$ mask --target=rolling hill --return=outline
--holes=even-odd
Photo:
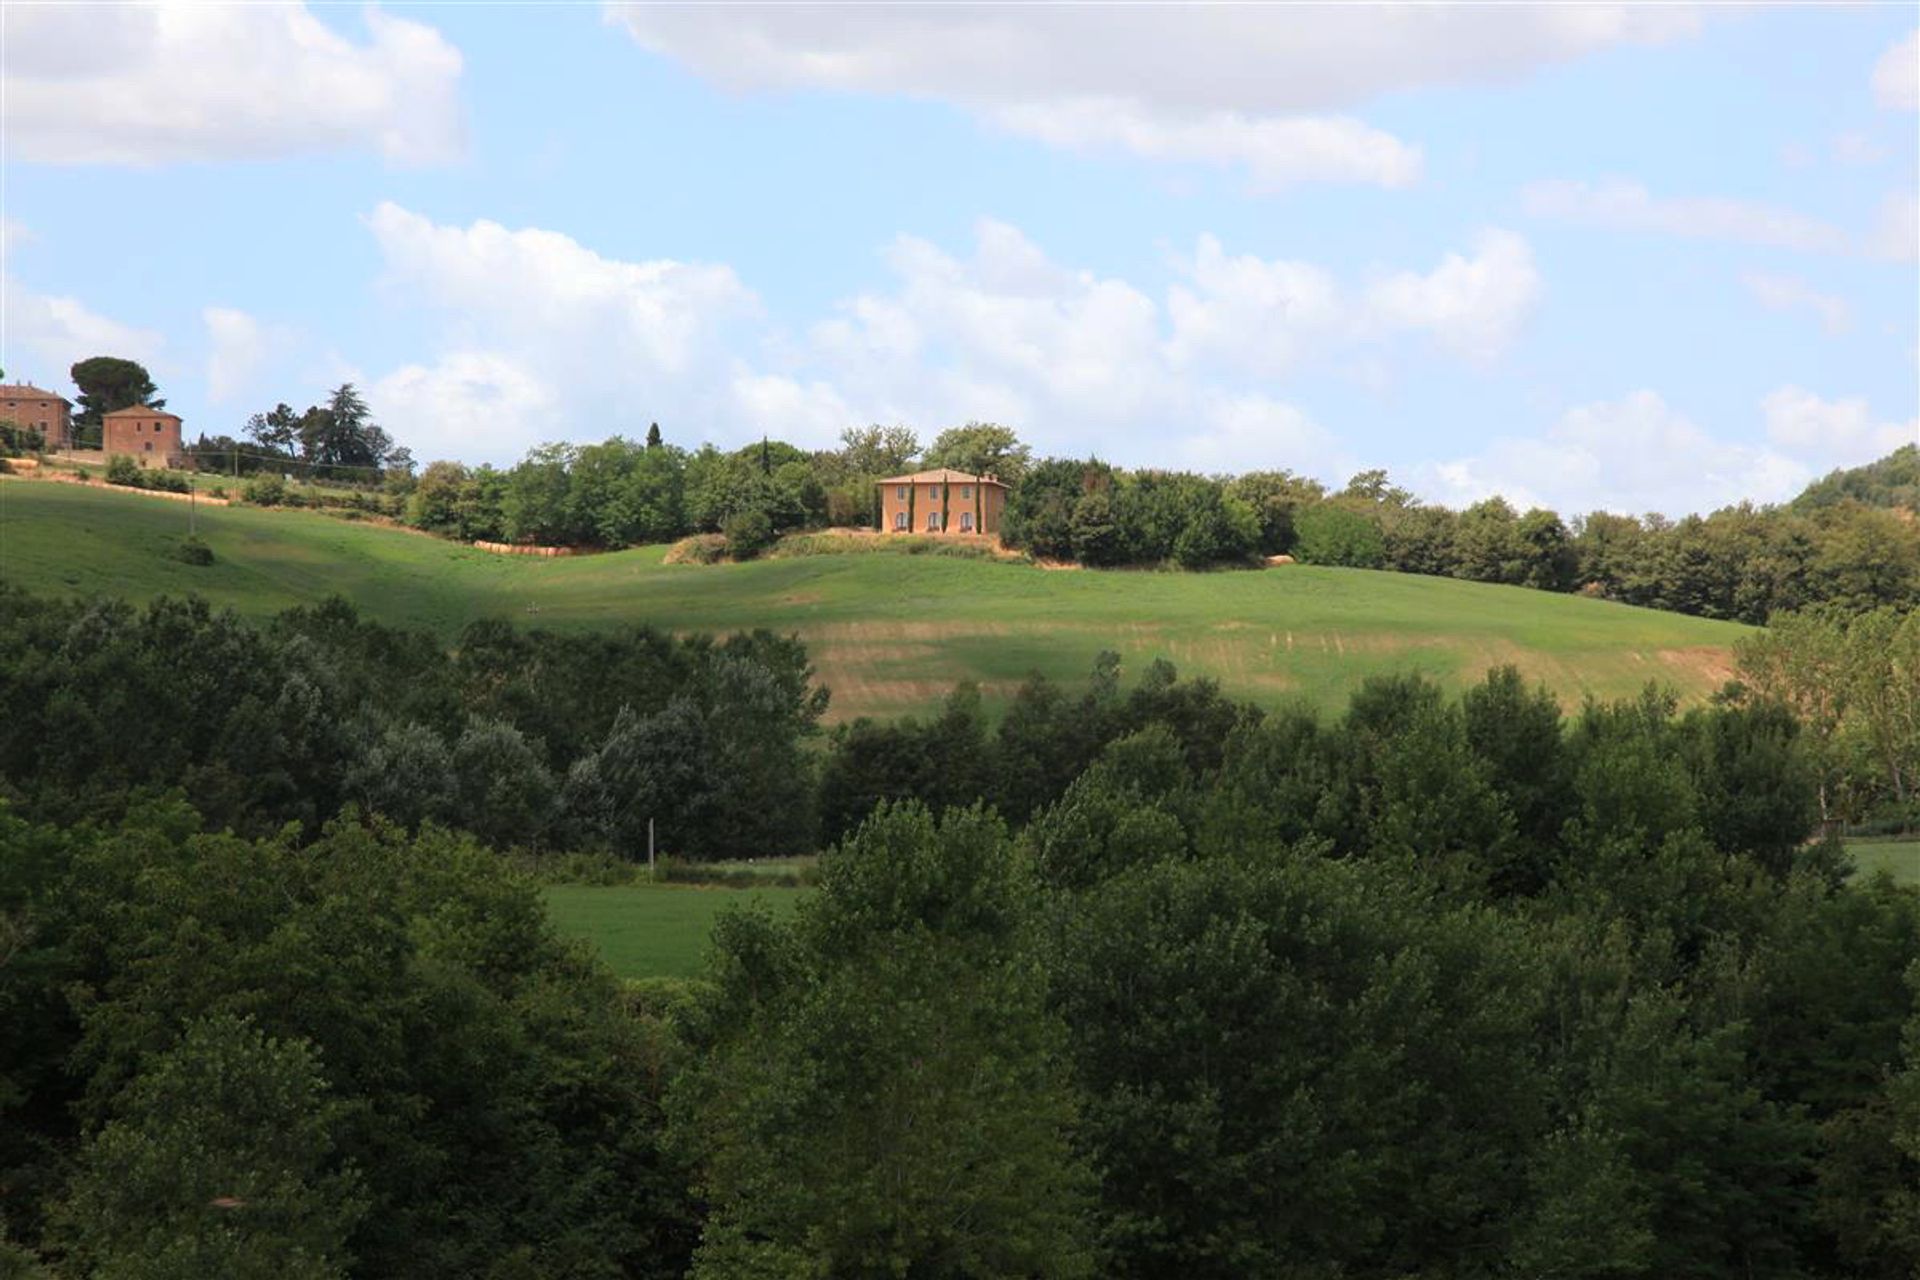
[[[450,638],[472,619],[494,615],[558,630],[644,623],[681,632],[762,626],[801,634],[833,699],[832,719],[927,710],[957,679],[974,678],[995,703],[1032,670],[1077,681],[1103,647],[1118,650],[1132,671],[1157,655],[1218,679],[1233,693],[1269,705],[1294,696],[1330,708],[1360,679],[1375,672],[1416,669],[1449,683],[1470,682],[1491,665],[1511,662],[1573,704],[1586,694],[1627,695],[1656,680],[1691,698],[1703,696],[1725,680],[1742,626],[1538,591],[1382,572],[1305,567],[1211,573],[1046,571],[1022,565],[933,556],[846,554],[716,566],[666,565],[661,547],[553,561],[499,556],[417,534],[304,512],[199,507],[199,530],[218,556],[214,566],[192,567],[171,556],[187,529],[187,505],[90,487],[8,479],[0,484],[0,578],[29,590],[144,598],[191,592],[254,617],[341,593],[375,619],[427,628]]]

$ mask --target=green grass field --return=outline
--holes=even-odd
[[[721,566],[665,565],[660,547],[557,560],[497,556],[422,535],[305,512],[201,507],[197,521],[218,562],[198,569],[168,557],[187,527],[187,504],[75,485],[0,480],[0,578],[34,590],[144,598],[192,592],[256,617],[338,592],[381,621],[426,627],[448,637],[473,618],[497,616],[559,629],[645,623],[680,632],[762,626],[801,634],[833,699],[832,718],[926,710],[959,679],[974,678],[995,704],[1032,671],[1078,681],[1103,647],[1118,650],[1133,673],[1154,656],[1169,657],[1184,673],[1214,675],[1232,693],[1270,706],[1293,695],[1324,708],[1338,706],[1358,679],[1380,671],[1417,670],[1456,685],[1476,679],[1493,664],[1512,663],[1572,704],[1586,694],[1625,696],[1656,680],[1698,698],[1730,673],[1730,646],[1747,628],[1583,598],[1409,575],[1303,566],[1215,573],[1046,571],[1023,565],[946,557],[846,554]]]
[[[735,890],[663,885],[599,886],[559,885],[546,889],[549,914],[562,934],[591,941],[608,964],[620,977],[687,977],[699,971],[714,920],[725,907],[757,902],[780,916],[791,911],[804,890],[778,888]]]
[[[1884,869],[1898,883],[1920,887],[1920,839],[1889,837],[1885,838],[1853,838],[1845,841],[1847,851],[1855,863],[1858,876],[1866,877]]]

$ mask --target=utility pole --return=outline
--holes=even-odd
[[[652,881],[656,878],[655,861],[654,819],[650,816],[648,827],[648,850],[649,880]]]
[[[190,540],[197,540],[197,474],[189,473],[190,515]]]

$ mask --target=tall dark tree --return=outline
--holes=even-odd
[[[656,450],[663,447],[663,440],[658,422],[652,422],[649,427],[645,442],[646,448],[650,450]]]
[[[395,448],[391,437],[371,420],[371,410],[352,383],[347,383],[334,390],[325,406],[310,408],[300,421],[298,431],[303,455],[307,461],[322,467],[361,470],[382,469]]]
[[[166,402],[156,394],[158,390],[147,370],[137,362],[119,357],[96,356],[70,366],[70,376],[78,391],[79,410],[71,422],[76,431],[98,439],[105,413],[137,405],[163,409]]]
[[[263,414],[253,414],[243,428],[248,438],[265,451],[292,456],[299,437],[301,418],[288,404],[281,402],[272,410]]]

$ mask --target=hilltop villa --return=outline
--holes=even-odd
[[[935,469],[880,480],[881,529],[890,532],[902,532],[998,535],[1008,495],[1008,487],[991,475],[975,475],[948,469]]]
[[[48,450],[67,448],[70,442],[71,402],[56,393],[28,384],[0,384],[0,419],[41,434]]]
[[[110,457],[117,454],[130,456],[142,467],[156,466],[165,467],[182,451],[182,418],[163,410],[142,406],[133,406],[106,413],[103,417],[103,452]]]

